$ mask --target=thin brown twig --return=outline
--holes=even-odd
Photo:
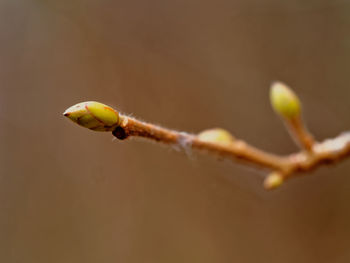
[[[286,85],[280,82],[274,82],[271,87],[270,92],[270,97],[271,103],[275,111],[283,119],[290,134],[301,149],[299,152],[284,156],[277,155],[261,150],[250,145],[245,141],[236,139],[228,131],[218,128],[204,131],[197,135],[177,131],[161,127],[153,124],[140,121],[136,119],[120,114],[112,108],[106,105],[92,101],[79,103],[67,109],[63,115],[82,126],[97,131],[111,131],[115,137],[122,140],[132,136],[142,137],[160,142],[179,146],[185,149],[196,149],[216,154],[223,157],[239,160],[258,167],[268,169],[272,171],[265,179],[264,184],[265,188],[270,189],[278,187],[286,179],[298,174],[308,172],[322,164],[334,163],[350,155],[350,132],[344,133],[332,139],[329,139],[322,142],[317,142],[313,137],[302,120],[301,105],[299,99],[293,91]]]
[[[285,121],[288,129],[290,132],[292,137],[296,143],[301,149],[305,149],[308,151],[312,151],[312,148],[315,143],[315,141],[313,137],[306,128],[301,118],[301,116],[299,116],[295,118],[290,120]]]
[[[112,133],[119,139],[125,139],[131,136],[138,136],[168,144],[173,144],[194,149],[203,150],[208,152],[217,154],[224,157],[236,159],[244,161],[252,165],[257,166],[279,172],[284,178],[291,177],[297,173],[304,172],[308,172],[320,165],[326,163],[334,163],[345,157],[350,155],[350,133],[343,133],[335,138],[326,140],[323,142],[314,142],[308,149],[285,156],[280,156],[255,148],[244,141],[235,139],[228,144],[202,141],[195,135],[164,128],[156,125],[144,122],[125,116],[120,116],[122,120],[121,123]]]
[[[190,147],[194,149],[203,150],[225,157],[229,157],[243,160],[261,167],[280,170],[284,170],[286,159],[260,150],[252,146],[241,140],[235,140],[228,144],[223,144],[212,142],[201,141],[196,135],[164,128],[156,125],[144,122],[125,116],[120,116],[122,120],[121,124],[112,132],[118,139],[124,139],[130,136],[138,136],[169,144],[175,144],[184,147]]]

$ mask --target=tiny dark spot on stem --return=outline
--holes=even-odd
[[[118,127],[114,129],[112,133],[115,137],[121,140],[123,140],[127,138],[128,136],[125,131],[122,127]]]

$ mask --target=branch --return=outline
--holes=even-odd
[[[309,172],[322,164],[328,164],[337,162],[350,155],[350,132],[343,133],[333,139],[329,139],[322,142],[316,142],[313,137],[307,130],[302,120],[300,102],[296,95],[285,84],[277,82],[272,84],[270,95],[271,103],[277,114],[281,116],[289,132],[295,141],[301,148],[300,152],[295,153],[285,156],[281,156],[258,149],[250,145],[246,142],[233,137],[230,133],[223,129],[218,128],[206,130],[196,135],[164,128],[150,123],[143,122],[125,115],[121,115],[109,106],[96,102],[85,102],[77,104],[67,109],[64,113],[64,115],[80,125],[96,131],[111,131],[116,138],[124,140],[130,137],[142,137],[166,144],[175,145],[185,149],[190,148],[215,154],[221,157],[228,158],[263,169],[271,170],[270,174],[265,178],[264,185],[265,189],[272,189],[278,187],[287,179],[299,174]]]

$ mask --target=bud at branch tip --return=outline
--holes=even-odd
[[[111,107],[101,103],[93,101],[86,102],[82,102],[68,108],[63,114],[65,116],[71,120],[79,125],[92,130],[97,131],[112,131],[120,125],[120,120],[119,113]]]
[[[287,85],[281,82],[275,82],[271,84],[270,95],[270,99],[273,109],[274,107],[275,112],[282,116],[283,117],[288,120],[294,119],[300,116],[301,110],[301,104],[298,97],[297,96]]]

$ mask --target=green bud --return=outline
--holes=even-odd
[[[301,110],[301,105],[299,100],[295,93],[286,85],[284,83],[278,82],[274,82],[271,87],[270,92],[270,99],[272,106],[276,112],[282,116],[283,117],[289,119],[293,119],[299,116],[300,116]]]
[[[79,103],[67,109],[63,114],[63,115],[67,117],[74,122],[86,128],[96,131],[113,131],[119,124],[120,120],[119,113],[109,106],[101,103],[92,101],[85,102]]]
[[[268,190],[270,190],[274,189],[278,187],[282,184],[284,180],[282,175],[281,174],[277,172],[273,172],[265,178],[264,183],[264,188]]]
[[[233,142],[234,141],[234,137],[227,131],[221,128],[213,128],[215,129],[211,129],[205,130],[198,134],[198,139],[205,142],[219,143],[224,144],[228,144]]]

